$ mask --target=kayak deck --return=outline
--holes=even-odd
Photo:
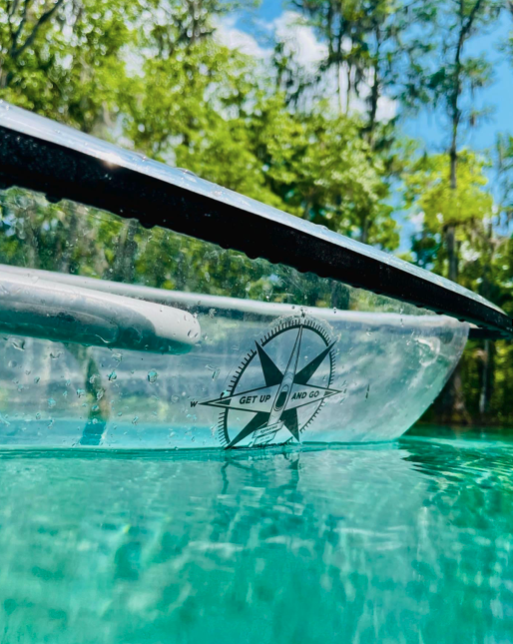
[[[200,340],[200,330],[198,322],[190,313],[179,309],[85,288],[72,283],[64,284],[52,280],[49,273],[44,280],[37,273],[31,272],[24,276],[22,271],[16,273],[0,266],[0,332],[49,340],[56,342],[80,344],[90,346],[105,346],[111,349],[126,349],[170,354],[188,352]]]

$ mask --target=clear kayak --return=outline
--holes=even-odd
[[[508,337],[512,322],[498,308],[460,287],[335,234],[308,228],[283,213],[266,217],[252,201],[225,191],[206,202],[207,189],[216,192],[217,187],[185,174],[185,188],[165,165],[144,162],[133,155],[81,134],[5,105],[0,110],[0,226],[0,448],[106,448],[117,449],[240,448],[288,444],[383,441],[399,437],[420,417],[441,390],[461,357],[470,329]],[[161,188],[187,191],[170,197],[170,214],[165,211],[158,227],[133,210],[135,201],[128,193],[120,203],[117,182],[124,171],[155,181],[147,195],[148,210],[155,214]],[[275,261],[277,242],[260,237],[262,253],[253,253],[247,239],[276,222],[289,231],[291,248],[283,248],[284,261]],[[222,246],[211,218],[219,217],[228,232],[235,204],[248,215],[246,236]],[[98,162],[103,173],[94,192],[84,189]],[[92,168],[73,178],[76,160],[93,162]],[[172,216],[178,203],[197,220]],[[52,162],[42,163],[42,154],[63,155]],[[56,179],[66,159],[71,163],[59,183]],[[311,235],[311,251],[300,245]],[[216,211],[219,202],[229,209]],[[312,272],[303,272],[311,260]]]

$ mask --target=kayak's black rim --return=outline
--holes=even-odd
[[[359,249],[345,248],[282,219],[274,221],[244,209],[167,182],[131,168],[108,164],[87,152],[44,140],[36,136],[0,126],[0,182],[2,187],[17,186],[42,192],[52,201],[67,199],[109,211],[124,218],[136,218],[145,227],[159,226],[245,253],[250,258],[261,257],[272,262],[288,265],[302,272],[309,272],[377,293],[476,325],[475,337],[495,339],[513,337],[513,322],[511,318],[484,300],[476,300],[470,292],[466,294],[445,280],[438,283],[418,273],[414,274],[394,262],[390,264]]]

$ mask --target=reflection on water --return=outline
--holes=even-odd
[[[313,642],[510,642],[513,632],[513,565],[511,535],[513,524],[513,446],[497,442],[433,442],[410,439],[378,447],[294,452],[140,454],[111,456],[79,453],[2,454],[0,464],[0,628],[2,642],[102,643],[113,644]]]

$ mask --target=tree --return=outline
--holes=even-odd
[[[64,0],[53,0],[39,4],[31,0],[25,0],[21,3],[14,0],[4,0],[2,10],[5,18],[2,20],[1,43],[0,88],[5,89],[15,80],[16,74],[24,66],[26,55],[32,52],[38,40],[45,36],[47,31],[52,28],[52,19],[58,16],[59,12],[64,15],[63,8]]]
[[[213,36],[216,28],[216,21],[225,16],[242,9],[247,11],[260,4],[260,0],[141,0],[141,5],[144,9],[143,16],[144,22],[140,27],[141,34],[145,38],[149,36],[158,46],[160,54],[172,54],[174,51],[192,46]]]
[[[480,290],[484,296],[490,297],[489,287],[490,279],[487,266],[490,260],[490,230],[494,209],[493,197],[486,187],[488,182],[485,171],[489,164],[482,158],[467,150],[461,150],[458,155],[455,177],[445,154],[421,157],[412,164],[411,171],[405,178],[406,194],[406,205],[422,217],[422,229],[413,242],[413,250],[417,263],[438,273],[455,279],[475,290]],[[468,421],[469,417],[466,408],[461,373],[457,369],[452,381],[452,386],[446,389],[439,402],[439,412],[442,420]],[[446,243],[446,232],[449,228],[455,232],[451,246]],[[463,258],[463,270],[455,274],[453,260],[455,254],[458,258],[458,272],[462,267],[460,262]],[[476,284],[475,268],[479,263],[479,283]],[[489,374],[483,373],[484,378],[489,385]]]
[[[449,21],[446,29],[440,28],[439,33],[443,39],[437,52],[438,59],[436,69],[427,75],[427,96],[446,113],[449,123],[450,142],[448,152],[450,163],[450,189],[457,192],[457,172],[460,129],[466,122],[473,127],[481,113],[475,108],[472,100],[477,89],[485,87],[491,81],[491,66],[485,56],[465,56],[465,48],[469,40],[497,19],[503,4],[494,0],[454,0],[447,9],[438,8],[441,25]],[[448,278],[456,282],[458,274],[458,259],[455,226],[451,222],[444,230],[449,267]]]
[[[379,123],[378,111],[383,99],[391,100],[404,95],[404,86],[408,81],[408,71],[419,55],[425,53],[430,46],[419,32],[419,26],[429,22],[431,14],[425,10],[425,3],[420,0],[295,0],[294,4],[307,19],[327,46],[327,55],[320,65],[319,71],[321,75],[335,71],[340,110],[348,113],[352,103],[352,99],[356,99],[357,110],[365,113],[365,130],[370,141],[374,141]],[[345,73],[346,96],[344,109],[342,98],[342,77]]]
[[[26,108],[88,132],[102,127],[113,128],[113,118],[120,108],[119,101],[123,93],[121,89],[126,81],[126,68],[123,52],[133,39],[133,30],[130,26],[137,16],[138,8],[136,3],[128,4],[123,0],[114,0],[106,5],[105,0],[88,0],[82,3],[57,0],[38,2],[34,0],[0,0],[0,15],[4,12],[5,20],[0,20],[0,97]]]
[[[434,0],[420,9],[422,16],[426,11],[430,12],[432,29],[430,36],[432,44],[424,58],[414,61],[414,82],[406,87],[403,98],[412,105],[430,104],[434,106],[445,119],[448,137],[447,160],[449,171],[449,201],[455,208],[460,201],[458,181],[458,171],[461,131],[466,126],[474,126],[486,110],[477,110],[475,106],[475,92],[490,84],[492,68],[487,56],[468,54],[467,47],[472,38],[483,33],[496,22],[504,6],[503,0]],[[460,221],[460,213],[455,213],[453,217],[446,217],[446,222],[442,227],[441,241],[444,246],[447,265],[447,277],[454,281],[458,280],[460,258],[457,227]],[[465,416],[465,404],[458,367],[444,392],[445,417],[451,414],[450,409]]]
[[[365,29],[364,24],[365,8],[360,0],[349,0],[343,3],[336,0],[298,0],[294,4],[308,17],[313,25],[327,44],[327,58],[321,63],[320,71],[325,72],[334,69],[336,73],[337,92],[340,112],[349,113],[353,91],[358,92],[360,85],[365,77],[366,64],[364,51],[365,47]],[[346,75],[346,88],[345,107],[343,101],[342,90],[342,72]]]
[[[494,199],[487,188],[488,179],[485,173],[490,165],[487,159],[465,148],[459,152],[459,163],[456,169],[456,188],[454,188],[452,171],[445,154],[425,155],[413,161],[408,171],[404,176],[405,194],[405,204],[413,213],[422,215],[422,230],[438,240],[438,249],[432,260],[430,267],[440,274],[447,276],[451,269],[451,258],[446,247],[443,243],[443,231],[450,226],[454,227],[456,234],[456,243],[460,249],[469,241],[477,228],[482,228],[492,217],[494,209]]]

